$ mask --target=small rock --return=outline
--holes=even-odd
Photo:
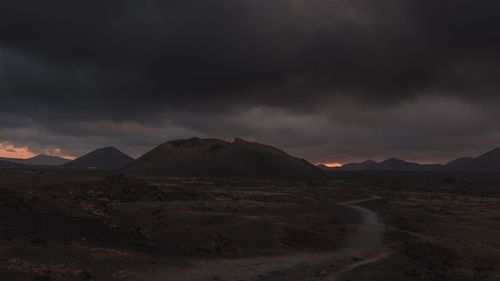
[[[30,242],[36,244],[46,244],[47,242],[48,241],[44,238],[40,237],[35,237],[31,239]]]
[[[46,275],[40,275],[42,276],[37,276],[33,278],[32,279],[32,280],[37,281],[51,281],[53,280],[50,276]]]
[[[79,275],[80,279],[87,280],[92,278],[92,277],[89,271],[85,270],[82,270]]]

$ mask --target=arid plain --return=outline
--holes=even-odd
[[[435,174],[422,176],[411,173],[384,174],[340,173],[321,181],[240,180],[201,178],[136,177],[104,172],[50,169],[3,169],[0,174],[2,185],[0,192],[0,275],[3,280],[200,280],[500,280],[500,191],[494,181],[471,179],[466,175],[451,175]]]

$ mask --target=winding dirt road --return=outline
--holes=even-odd
[[[364,265],[378,261],[388,256],[389,252],[383,244],[382,238],[386,226],[380,222],[378,215],[374,212],[357,204],[381,198],[373,196],[365,199],[341,203],[340,204],[355,210],[361,218],[356,230],[346,242],[342,249],[334,252],[318,254],[312,253],[304,253],[284,256],[231,259],[222,259],[197,262],[188,268],[174,268],[164,269],[147,280],[203,281],[210,280],[230,281],[247,280],[324,280],[331,281],[338,280],[341,275]],[[320,270],[333,263],[342,265],[326,270],[322,270],[323,274],[312,279],[310,273],[305,274],[304,269]]]
[[[356,257],[356,261],[346,266],[342,269],[330,275],[326,280],[336,280],[343,274],[364,265],[378,261],[388,256],[389,252],[383,243],[383,236],[386,227],[380,220],[376,213],[364,207],[358,206],[358,204],[369,201],[382,199],[376,195],[369,198],[342,203],[341,204],[349,207],[355,210],[360,215],[361,220],[355,232],[348,240],[346,244],[347,247],[336,254],[340,254],[347,257]]]

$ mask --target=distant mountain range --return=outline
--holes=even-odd
[[[31,158],[26,159],[12,158],[0,158],[0,167],[19,168],[30,166],[54,166],[87,169],[92,168],[102,170],[117,170],[132,162],[134,159],[113,147],[106,147],[104,148],[98,149],[80,157],[74,160],[71,160],[59,157],[46,155],[41,154]]]
[[[65,164],[69,162],[70,162],[70,160],[63,158],[55,156],[50,156],[41,154],[34,157],[26,159],[10,158],[0,158],[1,161],[6,161],[12,163],[20,164],[25,165],[29,165],[50,166],[56,166]]]
[[[323,165],[319,165],[320,168],[326,171],[445,171],[476,172],[500,172],[500,149],[497,148],[476,158],[470,157],[459,158],[444,165],[438,164],[421,164],[409,162],[395,158],[391,158],[381,162],[377,162],[372,160],[368,160],[360,163],[352,163],[344,165],[340,167],[331,168]]]
[[[187,140],[171,141],[160,145],[125,167],[122,171],[128,173],[145,175],[191,177],[210,177],[243,178],[317,178],[323,177],[323,172],[319,168],[305,160],[294,157],[277,148],[257,143],[246,141],[238,138],[231,142],[215,139],[206,139],[192,138]]]
[[[121,168],[135,160],[126,154],[122,152],[114,147],[106,147],[99,149],[93,151],[74,160],[63,165],[65,167],[71,168],[88,169],[108,170],[112,171],[117,170]]]
[[[431,171],[441,169],[443,165],[435,164],[421,164],[409,162],[395,158],[391,158],[381,162],[377,162],[372,160],[368,160],[361,163],[352,163],[341,166],[342,167],[331,168],[323,166],[319,166],[324,170],[333,171],[398,171]]]
[[[469,157],[459,158],[443,165],[439,164],[419,164],[395,158],[391,158],[381,162],[369,160],[359,163],[351,163],[338,167],[316,166],[303,159],[296,158],[277,148],[236,138],[233,142],[216,139],[208,139],[192,138],[185,140],[170,141],[160,145],[136,160],[114,147],[107,147],[95,150],[72,161],[60,157],[45,155],[39,155],[28,159],[0,158],[0,168],[20,168],[34,166],[55,166],[67,168],[109,170],[132,174],[144,175],[184,177],[215,177],[238,178],[300,178],[305,179],[322,178],[325,171],[400,171],[449,172],[500,172],[500,147],[477,157]]]

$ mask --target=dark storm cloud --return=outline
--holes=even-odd
[[[280,145],[319,161],[329,157],[342,159],[386,155],[391,151],[420,160],[427,158],[419,154],[442,149],[450,152],[431,159],[443,159],[455,152],[468,150],[476,152],[486,146],[495,145],[500,128],[491,121],[499,117],[495,110],[500,86],[500,18],[496,14],[500,7],[496,1],[340,0],[297,0],[131,1],[38,1],[18,0],[0,4],[0,53],[1,137],[5,140],[40,147],[50,145],[64,148],[73,153],[107,143],[121,145],[135,154],[165,139],[193,135],[230,137],[236,135]],[[455,120],[461,120],[461,135],[453,125]],[[478,138],[464,142],[471,133]],[[436,126],[433,117],[441,119]]]

